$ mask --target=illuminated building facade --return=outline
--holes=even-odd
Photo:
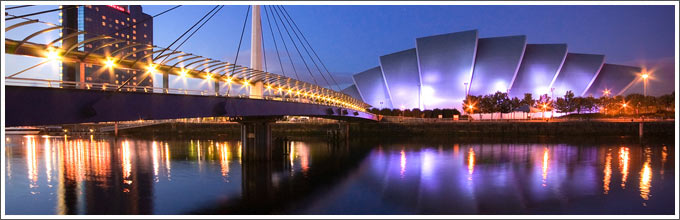
[[[349,95],[359,95],[362,100],[374,108],[422,109],[449,108],[461,109],[462,102],[467,95],[485,95],[497,92],[507,92],[509,96],[522,98],[526,93],[531,93],[535,100],[545,93],[554,98],[560,97],[570,90],[577,96],[602,96],[604,90],[609,90],[611,95],[623,94],[631,84],[639,79],[640,68],[605,63],[605,55],[575,53],[569,51],[566,44],[527,44],[527,37],[523,35],[485,38],[479,38],[477,30],[465,31],[417,38],[415,48],[384,55],[379,58],[380,66],[353,75],[354,84],[342,91]]]
[[[79,45],[77,50],[121,58],[122,54],[132,54],[125,59],[137,60],[150,63],[152,51],[142,50],[148,45],[153,45],[153,20],[151,16],[142,12],[142,6],[136,5],[81,5],[76,8],[64,6],[60,14],[60,21],[64,28],[61,35],[66,36],[80,32],[85,32],[77,37],[69,38],[62,42],[62,48],[66,49],[74,45]],[[120,84],[129,79],[128,86],[153,86],[153,77],[145,71],[139,70],[126,69],[121,67],[109,68],[104,64],[96,65],[81,63],[63,63],[62,64],[62,80],[66,81]],[[101,35],[107,35],[113,37],[107,41],[98,41],[88,42],[89,39],[95,38]],[[138,50],[141,52],[131,53]]]

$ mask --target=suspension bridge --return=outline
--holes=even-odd
[[[284,116],[308,116],[350,121],[376,121],[378,116],[365,112],[369,105],[344,93],[334,90],[327,79],[335,80],[283,6],[263,6],[279,62],[283,69],[283,64],[278,46],[282,43],[286,53],[290,55],[289,46],[293,46],[303,62],[314,83],[306,82],[298,77],[298,73],[285,75],[267,72],[267,64],[264,58],[261,6],[249,6],[244,21],[236,57],[233,63],[177,50],[225,6],[216,6],[173,42],[170,46],[164,47],[132,41],[118,30],[107,34],[92,34],[87,31],[31,18],[37,15],[55,12],[61,13],[86,7],[82,6],[61,6],[57,9],[17,15],[6,13],[6,21],[13,21],[5,27],[5,35],[22,27],[37,26],[38,30],[13,39],[5,38],[5,50],[7,54],[44,59],[40,63],[17,72],[5,74],[5,126],[26,126],[76,123],[171,119],[203,117],[228,117],[242,124],[242,139],[246,147],[252,150],[243,154],[264,155],[268,153],[259,153],[263,148],[253,146],[268,146],[270,141],[270,124]],[[58,80],[24,78],[20,76],[27,71],[54,62],[79,69],[80,77],[64,76]],[[83,68],[93,65],[110,70],[124,70],[135,72],[127,79],[114,82],[94,82],[83,79]],[[169,86],[169,75],[182,78],[207,80],[215,85],[212,90],[173,88]],[[251,17],[251,56],[249,67],[236,64],[248,18]],[[146,78],[155,74],[163,75],[162,87],[132,84],[133,78]],[[54,31],[62,32],[48,43],[32,42],[37,37]],[[321,86],[312,72],[312,67],[316,67],[318,73],[326,83],[326,87]],[[142,20],[135,23],[128,22],[128,28],[143,24],[147,20]],[[180,6],[176,6],[150,18],[155,18]],[[273,26],[278,30],[279,40],[277,43]],[[6,7],[7,12],[17,8],[30,6]],[[284,34],[283,28],[289,39],[286,45]],[[236,88],[246,92],[232,92]],[[303,59],[303,52],[309,57]]]

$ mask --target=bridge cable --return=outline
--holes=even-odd
[[[339,86],[339,85],[332,75],[313,48],[304,35],[298,26],[287,11],[284,6],[280,6],[288,17],[290,18],[290,20],[297,29],[300,34],[303,38],[309,47],[311,51],[312,51],[319,62],[323,67],[331,79],[339,90],[338,91],[342,90],[341,89]]]
[[[247,9],[247,12],[245,17],[244,20],[242,31],[240,37],[239,43],[237,48],[237,52],[235,58],[233,67],[231,72],[233,73],[235,71],[237,63],[238,57],[239,57],[240,49],[242,43],[245,30],[248,18],[250,11],[251,6],[249,5]],[[229,85],[228,84],[227,92],[227,96],[229,96],[231,86]],[[225,71],[221,76],[223,76],[228,73],[229,73],[229,71]]]
[[[192,26],[187,30],[179,37],[172,43],[168,47],[164,48],[162,52],[159,55],[168,50],[174,44],[190,31],[204,19],[218,7],[219,6],[215,6],[214,8],[207,13],[198,21]],[[120,91],[123,87],[129,83],[129,81],[135,76],[131,77],[130,77],[120,85],[118,87],[116,90],[116,91]],[[173,9],[174,9],[178,7],[177,5],[176,7],[170,8]],[[170,9],[163,12],[161,14],[166,12],[170,10]],[[141,21],[137,23],[144,22],[142,21]],[[135,74],[136,76],[136,72],[135,70]]]
[[[274,10],[279,18],[284,28],[284,29],[289,37],[302,61],[308,72],[312,78],[312,81],[313,79],[315,85],[319,85],[316,79],[312,73],[312,72],[297,46],[297,45],[293,39],[292,36],[288,30],[288,29],[283,20],[276,9],[275,7]]]
[[[17,6],[5,8],[5,10],[9,10],[21,8],[25,7],[36,6],[34,5],[20,5],[22,6]]]
[[[171,53],[175,52],[185,43],[200,29],[215,15],[225,6],[220,6],[220,8],[219,8],[211,15],[198,27],[186,38],[174,49],[173,50]],[[159,63],[162,63],[167,59],[170,57],[168,56],[166,56],[162,62]]]
[[[23,70],[17,72],[5,78],[13,78],[15,76],[25,72],[29,70],[37,67],[47,63],[51,61],[51,60],[47,59],[49,60],[46,60],[33,66],[27,68]]]
[[[269,14],[266,9],[266,7],[262,7],[265,12],[267,19],[268,26],[271,34],[272,38],[274,44],[281,69],[281,72],[284,77],[286,76],[285,73],[281,60],[279,52],[278,47],[270,21]]]
[[[200,19],[195,23],[181,35],[176,39],[168,46],[154,58],[152,60],[157,58],[161,55],[166,51],[171,48],[174,44],[182,38],[189,32],[197,25],[213,12],[218,6],[216,6],[208,12]]]
[[[215,15],[225,6],[222,5],[209,17],[198,27],[186,38],[170,53],[173,53],[175,52],[185,43],[202,27]],[[165,56],[165,57],[161,63],[163,63],[167,58],[168,60],[169,56]],[[143,78],[142,81],[144,80]]]
[[[306,53],[310,58],[310,59],[323,79],[326,83],[327,86],[331,89],[332,89],[330,84],[319,67],[316,63],[304,44],[298,35],[293,26],[289,20],[280,8],[279,11],[280,9],[283,16],[283,17],[291,28],[291,29],[296,37],[296,38],[301,44],[301,45]],[[283,7],[279,6],[277,7],[281,7],[282,8]]]
[[[281,30],[280,29],[279,25],[276,19],[276,17],[274,17],[274,12],[271,12],[272,16],[272,17],[277,28],[277,32],[278,32],[282,42],[286,51],[286,53],[291,63],[291,66],[293,70],[295,76],[295,80],[300,81],[300,79],[294,64],[286,43]],[[268,13],[271,10],[267,10]]]
[[[37,15],[53,12],[63,10],[69,10],[74,8],[78,8],[78,6],[69,6],[68,8],[62,9],[61,8],[48,10],[44,11],[27,14],[13,17],[11,18],[5,19],[5,21],[27,17]]]

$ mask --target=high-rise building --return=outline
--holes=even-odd
[[[150,51],[141,49],[153,44],[153,20],[151,16],[142,12],[142,7],[138,5],[80,5],[76,7],[63,6],[59,20],[64,27],[61,34],[65,36],[78,32],[86,32],[77,37],[69,38],[62,42],[62,47],[67,48],[77,44],[85,43],[79,46],[77,50],[96,53],[119,58],[134,51],[140,51],[125,58],[133,60],[141,59],[137,62],[146,62],[151,63],[151,56],[145,57]],[[121,68],[107,68],[105,64],[71,63],[64,62],[62,66],[62,81],[121,84],[129,79],[128,86],[153,86],[153,76],[144,70],[137,70]],[[105,35],[114,38],[104,41],[99,40],[90,42],[86,40]],[[117,40],[121,42],[107,46],[107,44]]]

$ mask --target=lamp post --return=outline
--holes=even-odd
[[[647,73],[643,73],[641,76],[643,80],[643,94],[646,98],[647,94],[647,80],[649,76],[649,74]]]

